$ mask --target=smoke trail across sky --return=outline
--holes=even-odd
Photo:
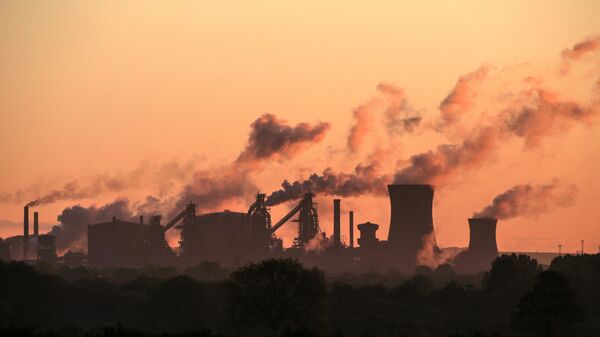
[[[524,184],[516,185],[496,196],[490,204],[478,212],[473,213],[473,218],[489,218],[508,219],[520,216],[528,216],[540,214],[549,210],[553,207],[566,207],[573,204],[577,189],[574,185],[564,186],[560,185],[559,180],[555,180],[549,183],[541,185]]]

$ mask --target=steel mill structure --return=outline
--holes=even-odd
[[[39,214],[37,211],[33,213],[33,232],[30,236],[30,204],[24,206],[23,219],[23,234],[6,238],[3,242],[0,238],[0,259],[8,259],[28,261],[39,261],[52,262],[56,260],[57,256],[56,252],[55,237],[49,234],[39,234]]]
[[[205,261],[212,261],[229,266],[236,266],[266,258],[281,257],[291,257],[300,259],[307,264],[340,271],[397,268],[395,269],[412,272],[419,262],[418,257],[426,242],[431,254],[439,254],[442,250],[436,245],[432,211],[434,189],[432,185],[394,184],[388,186],[390,209],[390,226],[387,240],[379,240],[377,233],[379,225],[368,221],[357,224],[358,237],[355,241],[355,210],[347,210],[347,237],[342,235],[342,199],[333,199],[333,216],[330,221],[332,230],[330,237],[320,227],[317,205],[311,192],[306,192],[280,220],[273,221],[265,193],[258,193],[246,212],[229,211],[197,214],[197,204],[189,203],[166,223],[162,225],[160,215],[151,215],[147,224],[141,215],[139,221],[129,221],[115,218],[104,223],[88,224],[87,237],[87,257],[71,252],[61,257],[62,261],[75,261],[79,264],[107,267],[140,267],[148,265],[171,265],[190,266]],[[34,213],[33,236],[29,232],[29,206],[24,206],[23,235],[9,238],[0,242],[0,259],[12,258],[30,261],[44,260],[50,261],[57,260],[55,238],[48,234],[39,235],[38,212]],[[498,253],[495,234],[497,219],[469,219],[470,237],[469,248],[452,261],[446,261],[465,271],[474,272],[487,269]],[[285,225],[296,226],[297,233],[290,248],[285,249],[276,234]],[[179,247],[173,250],[167,241],[171,231],[179,231]]]

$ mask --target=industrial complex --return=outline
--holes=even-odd
[[[319,225],[318,209],[310,192],[306,193],[287,214],[276,222],[272,221],[265,194],[259,193],[246,212],[225,211],[212,213],[198,214],[196,204],[190,203],[167,223],[162,223],[159,215],[151,216],[146,223],[141,215],[138,221],[126,221],[114,217],[106,222],[87,225],[88,252],[84,262],[91,266],[106,267],[140,267],[148,265],[181,266],[193,265],[207,260],[230,266],[238,266],[249,262],[272,257],[291,257],[300,259],[307,264],[334,271],[353,271],[394,268],[404,271],[410,271],[423,262],[419,260],[425,249],[431,256],[440,255],[443,250],[436,244],[432,212],[434,189],[431,185],[395,184],[388,187],[391,210],[388,240],[379,240],[376,235],[379,225],[369,222],[355,225],[358,232],[356,243],[355,236],[354,211],[348,211],[348,243],[343,243],[341,239],[341,199],[333,199],[333,234],[327,237]],[[470,234],[469,247],[447,262],[453,264],[457,270],[470,273],[488,269],[491,261],[497,257],[496,230],[497,219],[485,218],[468,219]],[[38,234],[38,212],[34,212],[33,235],[29,234],[29,206],[24,207],[23,234],[0,241],[0,259],[57,261],[54,236]],[[284,248],[281,239],[277,237],[277,231],[288,223],[297,227],[297,234],[290,248]],[[165,235],[170,230],[180,230],[179,248],[174,250],[168,244]]]

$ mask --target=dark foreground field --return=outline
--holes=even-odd
[[[305,268],[295,260],[268,260],[230,271],[209,262],[181,272],[166,268],[95,270],[80,268],[58,268],[46,265],[31,266],[21,263],[0,263],[0,336],[336,336],[595,336],[600,330],[600,255],[566,256],[556,258],[545,271],[535,261],[524,255],[506,255],[498,258],[487,273],[478,275],[456,275],[448,264],[434,269],[419,267],[414,275],[408,276],[392,271],[382,275],[375,273],[359,275],[325,275],[321,270]]]

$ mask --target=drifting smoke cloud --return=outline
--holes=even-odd
[[[460,144],[456,145],[452,144],[445,144],[439,145],[436,149],[415,155],[411,156],[407,165],[395,173],[394,178],[394,184],[425,184],[442,185],[449,181],[452,177],[464,169],[478,167],[486,161],[496,147],[498,135],[496,129],[491,127],[487,127],[468,137]]]
[[[565,132],[573,126],[578,123],[590,124],[594,118],[598,115],[599,110],[597,105],[593,102],[589,107],[569,100],[563,100],[558,93],[551,92],[539,87],[535,87],[529,90],[525,90],[518,94],[518,101],[513,109],[510,109],[502,116],[505,127],[505,132],[524,138],[526,146],[534,146],[538,145],[541,139],[545,137]]]
[[[282,184],[282,188],[270,194],[267,199],[268,206],[274,206],[284,202],[301,198],[304,193],[311,192],[317,195],[334,195],[346,197],[357,196],[368,194],[384,196],[387,192],[386,187],[390,177],[381,174],[376,163],[372,163],[367,165],[360,164],[356,166],[353,173],[338,173],[328,167],[321,175],[314,173],[308,179],[291,183],[286,180]]]
[[[368,133],[374,131],[376,118],[375,113],[379,108],[384,107],[384,125],[388,134],[392,136],[404,133],[409,133],[415,131],[422,121],[422,117],[410,107],[403,89],[393,84],[382,83],[377,86],[379,95],[354,109],[353,114],[354,124],[351,128],[347,140],[347,146],[351,153],[357,152],[365,140]]]
[[[417,265],[427,266],[434,269],[443,264],[447,263],[453,259],[457,254],[457,252],[448,250],[440,250],[437,245],[434,232],[432,232],[422,237],[423,245],[417,254]]]
[[[490,68],[488,65],[484,65],[475,71],[462,76],[458,80],[454,87],[446,97],[441,101],[439,108],[441,115],[442,124],[441,127],[443,128],[454,125],[459,122],[463,114],[471,108],[474,99],[477,95],[477,88],[482,81],[487,77]]]
[[[246,147],[240,154],[235,163],[250,163],[262,160],[275,159],[288,159],[307,146],[322,141],[325,135],[330,128],[330,124],[322,122],[312,125],[305,123],[300,123],[293,127],[286,125],[284,121],[271,114],[264,114],[252,123],[250,135]]]
[[[331,126],[327,123],[318,123],[314,125],[303,123],[292,126],[286,125],[284,121],[270,114],[263,114],[251,124],[251,132],[246,146],[233,164],[216,170],[199,170],[194,173],[192,181],[185,186],[179,196],[179,200],[176,204],[176,209],[183,209],[187,203],[192,202],[197,203],[199,211],[213,210],[233,201],[247,198],[258,190],[251,178],[251,174],[262,166],[255,164],[274,159],[290,159],[308,146],[321,141]]]
[[[388,105],[384,113],[385,117],[385,123],[386,129],[389,135],[396,135],[404,133],[410,133],[416,130],[423,118],[411,108],[407,100],[403,89],[395,85],[382,83],[378,85],[377,89],[388,99]]]
[[[371,110],[377,106],[377,102],[375,100],[371,100],[371,101],[359,106],[353,110],[354,125],[351,127],[347,141],[348,149],[352,152],[356,152],[365,138],[368,133],[372,130],[374,122],[374,118]]]
[[[569,72],[572,62],[579,60],[587,54],[594,53],[600,49],[600,36],[592,36],[574,45],[571,49],[567,49],[563,50],[561,54],[563,63],[561,69],[561,74],[565,75]]]
[[[56,238],[57,251],[61,252],[67,249],[84,251],[87,250],[87,225],[102,222],[110,221],[113,216],[125,220],[133,218],[133,215],[129,207],[129,201],[126,199],[118,199],[113,202],[99,207],[94,205],[87,207],[77,205],[64,209],[57,219],[61,223],[53,227],[49,234],[54,235]]]
[[[533,87],[511,95],[516,97],[508,109],[496,116],[488,126],[484,126],[474,130],[460,144],[442,144],[435,149],[411,156],[408,161],[408,165],[403,167],[395,174],[394,183],[416,183],[444,185],[461,172],[479,167],[487,161],[506,140],[516,137],[523,139],[525,146],[531,148],[539,145],[543,138],[560,134],[567,131],[577,124],[589,125],[598,115],[600,110],[596,102],[585,105],[569,100],[564,99],[557,94],[536,85]]]
[[[61,188],[52,190],[43,194],[34,200],[27,203],[28,206],[39,206],[59,201],[70,200],[79,200],[88,198],[97,197],[105,193],[118,192],[152,186],[157,186],[155,182],[160,182],[159,189],[166,191],[169,187],[170,183],[183,181],[188,178],[198,160],[193,159],[183,163],[174,161],[166,162],[158,165],[147,162],[142,162],[133,170],[123,173],[96,175],[84,183],[74,180],[65,183]],[[10,193],[6,192],[0,194],[0,203],[17,203],[22,202],[22,199],[33,194],[37,194],[34,187],[30,187]]]
[[[233,167],[229,167],[219,171],[214,171],[202,170],[196,171],[191,182],[185,186],[180,194],[173,211],[176,213],[183,209],[187,203],[192,202],[196,203],[198,212],[213,210],[224,207],[223,206],[235,200],[242,200],[255,193],[258,189],[251,180],[250,172],[243,170],[239,170]]]
[[[325,237],[323,233],[318,233],[302,247],[305,252],[319,253],[323,252],[325,249],[331,245],[331,242]]]
[[[556,179],[550,183],[543,185],[516,185],[495,197],[492,203],[480,211],[473,214],[473,218],[489,218],[508,219],[523,215],[536,215],[547,211],[552,207],[564,207],[569,206],[573,203],[577,189],[574,185],[562,187]]]

